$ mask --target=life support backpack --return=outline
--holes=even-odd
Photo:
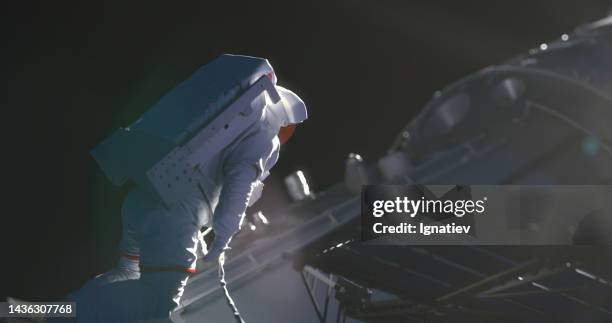
[[[276,80],[272,67],[266,59],[244,56],[225,54],[199,69],[163,97],[136,121],[127,127],[118,129],[90,152],[107,177],[116,185],[121,185],[130,180],[155,191],[168,206],[180,200],[184,194],[195,190],[203,175],[197,171],[199,164],[216,155],[254,122],[258,121],[265,105],[251,103],[266,93],[273,104],[281,99],[275,86]]]

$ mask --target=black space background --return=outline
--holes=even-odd
[[[576,25],[603,17],[612,4],[606,1],[443,1],[355,1],[200,1],[196,3],[137,1],[47,1],[40,5],[26,0],[0,4],[1,55],[0,116],[3,142],[2,149],[0,226],[2,230],[0,297],[8,295],[34,300],[54,299],[80,286],[85,280],[113,265],[120,227],[119,212],[121,197],[127,189],[116,189],[105,179],[87,152],[116,127],[127,124],[192,71],[224,52],[267,57],[276,69],[280,83],[297,92],[309,107],[310,119],[282,151],[263,209],[273,207],[284,201],[277,188],[284,176],[295,169],[304,169],[311,178],[315,190],[323,189],[342,178],[345,156],[350,152],[360,152],[369,162],[382,155],[399,129],[428,101],[434,91],[460,77],[571,31]]]

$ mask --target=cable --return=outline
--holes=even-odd
[[[218,269],[219,281],[220,285],[224,292],[225,297],[228,304],[233,313],[233,315],[237,323],[245,323],[244,319],[241,316],[238,309],[230,295],[225,278],[224,261],[225,263],[225,254],[226,253],[222,252],[218,259]]]

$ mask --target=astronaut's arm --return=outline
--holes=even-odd
[[[255,165],[243,162],[227,165],[225,171],[225,179],[218,204],[214,212],[212,229],[216,235],[203,261],[211,261],[216,259],[227,247],[233,235],[239,230],[255,184],[258,175],[258,171]]]

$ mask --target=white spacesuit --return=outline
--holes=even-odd
[[[212,226],[215,237],[204,258],[203,262],[214,262],[227,247],[233,235],[238,231],[246,209],[253,201],[269,172],[278,160],[280,144],[278,133],[281,129],[304,121],[307,117],[305,106],[296,94],[279,86],[273,85],[281,98],[275,104],[266,94],[259,95],[248,104],[257,112],[256,121],[248,125],[225,146],[196,167],[199,178],[197,189],[184,193],[178,201],[169,205],[151,190],[139,185],[128,194],[124,201],[122,209],[123,234],[120,246],[121,257],[118,265],[110,271],[94,278],[78,291],[69,295],[68,300],[77,302],[77,322],[136,322],[152,319],[167,318],[171,310],[177,306],[188,277],[195,272],[198,246],[201,242],[200,229],[204,226]],[[275,81],[273,74],[267,73],[268,80]],[[228,102],[234,101],[236,96],[222,99]]]

